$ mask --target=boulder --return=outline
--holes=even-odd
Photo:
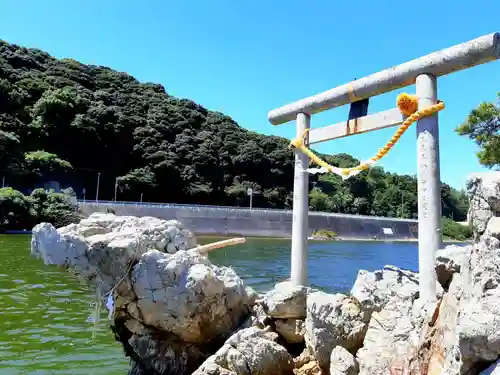
[[[314,356],[320,367],[327,371],[330,364],[330,356],[333,349],[337,346],[342,346],[352,353],[354,353],[362,346],[367,327],[367,323],[366,316],[359,301],[356,298],[338,294],[333,295],[318,291],[309,294],[307,300],[307,316],[305,321],[306,331],[305,339],[307,348]]]
[[[274,288],[265,294],[259,302],[261,304],[266,315],[273,318],[286,319],[305,319],[306,315],[306,300],[309,289],[306,287],[293,285],[290,281],[280,283],[276,284]]]
[[[467,262],[469,254],[472,250],[472,246],[463,246],[451,245],[436,251],[436,272],[438,281],[444,289],[448,289],[450,283],[454,274],[459,273],[461,269],[461,266]]]
[[[278,344],[278,334],[265,330],[260,329],[256,327],[252,327],[238,332],[231,336],[222,347],[213,355],[206,360],[192,375],[208,375],[223,374],[246,375],[292,375],[293,363],[292,359],[284,347]]]
[[[378,270],[371,272],[364,270],[360,270],[353,286],[351,290],[350,295],[356,298],[361,304],[364,310],[368,315],[368,320],[371,312],[380,311],[387,304],[389,300],[395,297],[401,300],[413,300],[418,297],[419,287],[419,277],[418,273],[408,270],[404,270],[394,266],[386,265],[382,270]],[[437,296],[441,296],[443,292],[442,286],[438,281],[436,286],[437,292]]]
[[[150,217],[117,216],[110,214],[95,213],[77,224],[73,224],[57,229],[48,223],[42,223],[35,226],[32,231],[31,250],[32,255],[43,259],[44,263],[58,265],[71,269],[86,281],[94,283],[104,295],[128,272],[132,263],[136,261],[142,254],[153,249],[163,252],[174,253],[179,250],[186,250],[196,246],[196,238],[176,220],[168,221]]]
[[[340,346],[336,346],[333,350],[330,357],[330,375],[357,375],[359,371],[359,366],[357,361],[353,355],[348,351],[344,348]]]
[[[308,348],[305,348],[301,354],[293,359],[295,369],[294,370],[294,375],[322,375],[325,373],[319,366],[315,358],[310,352]]]
[[[248,294],[245,285],[232,269],[225,267],[218,267],[211,264],[207,257],[194,250],[186,251],[179,251],[174,254],[162,253],[156,250],[150,250],[141,256],[138,263],[132,268],[131,279],[137,300],[130,303],[135,305],[133,311],[139,310],[140,314],[136,318],[148,326],[152,326],[162,331],[173,333],[181,338],[184,342],[199,344],[207,343],[232,331],[242,323],[242,319],[248,317],[253,300]]]
[[[487,224],[490,218],[496,216],[500,213],[500,172],[488,172],[484,173],[475,173],[470,175],[466,183],[466,188],[469,201],[468,221],[473,229],[475,239],[477,239],[484,233]]]
[[[402,300],[410,299],[413,300],[418,292],[418,274],[412,271],[400,269],[394,266],[386,265],[382,270],[378,270],[371,272],[364,270],[360,270],[353,286],[350,294],[360,302],[364,309],[370,312],[379,311],[386,305],[391,298],[396,296]]]
[[[126,353],[131,359],[131,374],[141,375],[145,373],[189,375],[248,319],[257,294],[245,285],[232,269],[213,265],[206,256],[197,250],[195,237],[178,222],[146,217],[139,218],[126,216],[122,217],[109,214],[93,214],[86,220],[56,230],[52,225],[45,223],[37,225],[33,230],[31,251],[34,256],[43,258],[46,263],[61,265],[72,270],[94,285],[109,309],[115,338],[123,344]]]
[[[384,374],[392,374],[391,369],[397,369],[399,364],[398,359],[402,358],[406,359],[406,356],[417,343],[419,338],[425,315],[422,315],[424,308],[414,308],[414,301],[409,298],[401,298],[398,296],[393,296],[380,312],[373,312],[368,327],[362,348],[357,352],[357,357],[359,364],[359,375]],[[402,374],[405,372],[393,372],[396,374]]]
[[[454,274],[448,290],[438,304],[432,315],[427,315],[420,331],[414,317],[411,324],[415,327],[414,332],[419,332],[420,339],[415,346],[415,340],[410,337],[408,341],[411,345],[406,347],[403,353],[398,352],[401,362],[406,364],[407,374],[418,374],[424,369],[430,373],[453,375],[478,374],[490,364],[496,361],[500,355],[500,285],[500,240],[484,231],[479,242],[471,246],[467,261],[461,264],[459,273]],[[369,328],[364,348],[359,352],[360,366],[363,374],[364,361],[362,357],[362,351],[373,352],[375,345],[371,347],[367,341],[371,333]],[[373,365],[366,373],[376,373]],[[394,320],[404,321],[403,317],[393,316]],[[378,337],[384,334],[380,331]]]
[[[282,336],[285,341],[289,344],[296,344],[304,342],[305,329],[305,325],[303,320],[297,319],[276,319],[274,322],[276,332]]]

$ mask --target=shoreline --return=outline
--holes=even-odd
[[[398,239],[383,239],[379,238],[377,239],[354,237],[336,237],[338,238],[325,240],[319,239],[308,239],[309,242],[370,242],[393,243],[418,243],[418,238]],[[244,237],[248,239],[273,240],[287,240],[291,241],[291,237],[251,236],[242,236],[238,234],[201,234],[193,233],[198,238],[221,238]],[[3,233],[0,233],[0,235],[31,235],[33,231],[23,230],[10,230]],[[444,239],[443,244],[468,244],[472,243],[472,240],[463,241],[450,239]]]
[[[412,239],[413,238],[403,239],[377,239],[354,237],[338,237],[330,240],[314,239],[308,239],[309,242],[371,242],[394,243],[418,243],[418,238]],[[225,235],[207,234],[209,235],[202,234],[198,234],[194,233],[197,238],[221,238],[244,237],[248,239],[273,240],[286,240],[291,241],[291,237],[281,237],[259,236],[242,236],[237,234],[231,235],[232,234]],[[444,239],[443,242],[445,244],[452,244],[457,243],[464,244],[468,244],[472,243],[472,240],[465,240],[465,241],[449,239]]]

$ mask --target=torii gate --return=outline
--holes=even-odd
[[[448,48],[382,71],[363,78],[270,111],[267,117],[272,124],[277,126],[296,119],[296,141],[304,137],[304,145],[321,142],[403,124],[406,118],[398,108],[360,117],[336,124],[310,130],[311,115],[347,104],[356,102],[414,84],[416,84],[416,96],[420,107],[437,107],[437,77],[500,59],[500,33],[492,33],[470,41]],[[440,178],[438,115],[434,113],[418,119],[417,123],[418,199],[418,239],[420,283],[420,297],[425,300],[436,300],[435,252],[442,246],[441,219]],[[291,281],[298,285],[308,285],[307,269],[308,199],[308,156],[299,148],[295,148],[292,242],[291,255]]]

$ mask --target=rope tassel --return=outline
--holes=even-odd
[[[347,179],[360,173],[360,172],[368,169],[385,156],[399,140],[408,128],[415,122],[420,119],[438,112],[445,108],[444,102],[440,101],[435,105],[418,110],[418,98],[414,95],[403,93],[397,96],[396,104],[401,113],[407,117],[384,147],[380,148],[377,154],[366,161],[360,163],[358,166],[350,168],[340,168],[332,166],[313,153],[310,149],[305,146],[304,140],[309,130],[308,128],[301,137],[296,138],[291,141],[289,147],[299,150],[308,156],[314,164],[320,166],[320,168],[311,168],[304,170],[312,174],[329,172],[334,173],[340,176],[344,179]]]

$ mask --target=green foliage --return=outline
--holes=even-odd
[[[61,193],[48,192],[42,189],[37,189],[32,192],[30,196],[26,196],[10,187],[0,189],[0,231],[16,229],[19,230],[26,229],[30,229],[36,224],[42,222],[49,222],[58,227],[77,222],[82,218],[78,212],[78,207],[72,202],[71,197]]]
[[[472,238],[472,230],[470,226],[461,224],[447,217],[442,217],[442,224],[443,236],[444,238],[462,241]]]
[[[500,166],[500,91],[497,95],[497,103],[490,103],[488,102],[482,103],[476,108],[472,110],[464,122],[455,130],[458,134],[467,136],[474,141],[481,148],[477,155],[481,164],[491,168]]]
[[[337,233],[326,229],[320,229],[318,230],[313,232],[313,236],[317,238],[328,239],[336,239],[337,237]]]
[[[25,156],[26,168],[32,173],[41,176],[49,175],[55,172],[63,172],[68,170],[72,168],[71,164],[68,162],[59,158],[57,155],[44,151],[33,151],[31,152],[27,152],[23,155]]]
[[[78,207],[71,199],[71,197],[63,193],[56,193],[52,191],[47,192],[46,190],[40,188],[33,191],[30,196],[35,217],[34,218],[35,223],[46,222],[52,223],[55,227],[59,227],[78,222],[82,219],[81,215],[78,212]]]
[[[29,198],[24,196],[22,193],[9,187],[5,188],[0,188],[0,231],[4,230],[21,229],[31,229],[32,225],[32,219],[31,202]]]
[[[39,50],[26,48],[0,41],[0,151],[5,156],[0,159],[0,171],[8,176],[9,184],[21,188],[31,187],[36,180],[72,176],[71,185],[87,188],[87,199],[94,199],[97,171],[101,177],[100,199],[113,200],[115,180],[118,182],[119,200],[138,200],[142,193],[147,201],[242,206],[249,206],[248,187],[253,189],[253,207],[291,208],[294,172],[294,158],[287,139],[259,134],[246,130],[225,114],[207,110],[193,101],[170,96],[160,84],[141,83],[129,75],[103,67],[82,64],[70,59],[58,60]],[[397,176],[377,167],[345,181],[334,175],[311,176],[310,210],[412,218],[417,218],[417,188],[415,176]],[[458,220],[466,215],[466,203],[461,194],[448,187],[443,198],[443,213]],[[333,165],[347,168],[360,162],[348,154],[320,155]]]

